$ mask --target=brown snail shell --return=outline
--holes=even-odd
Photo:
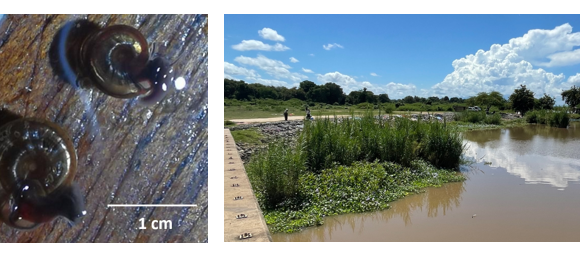
[[[143,35],[136,29],[130,26],[124,25],[113,25],[105,28],[87,38],[81,49],[81,63],[86,69],[96,87],[103,92],[109,95],[120,98],[131,98],[145,93],[150,89],[150,85],[140,83],[141,75],[143,71],[146,67],[149,59],[149,50],[147,42]]]
[[[129,98],[140,97],[141,102],[148,104],[160,101],[171,87],[174,79],[169,62],[161,57],[151,58],[150,49],[146,39],[136,28],[126,25],[114,25],[103,28],[94,23],[84,20],[77,20],[66,24],[55,37],[50,50],[51,62],[56,73],[71,84],[82,87],[93,86],[108,95],[119,98]]]
[[[31,228],[42,222],[49,221],[58,215],[62,215],[72,220],[76,219],[79,214],[72,211],[83,211],[84,206],[78,188],[73,185],[74,176],[76,172],[77,156],[71,140],[64,131],[55,124],[37,119],[25,118],[9,122],[0,127],[0,183],[1,187],[0,196],[0,217],[2,221],[14,227],[21,228]]]

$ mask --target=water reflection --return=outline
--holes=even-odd
[[[273,234],[272,236],[274,241],[346,241],[354,239],[350,235],[356,234],[362,237],[367,237],[362,241],[372,241],[367,232],[375,230],[383,231],[388,229],[376,228],[386,226],[393,219],[397,220],[402,219],[405,227],[409,227],[413,225],[412,219],[417,218],[422,219],[426,217],[429,218],[444,216],[455,208],[459,207],[462,200],[461,194],[465,192],[464,182],[450,183],[438,188],[429,188],[423,193],[406,197],[404,200],[399,200],[392,203],[390,209],[384,211],[356,214],[349,214],[336,216],[326,217],[324,225],[319,227],[309,228],[299,233],[289,235],[285,234]]]
[[[580,125],[575,121],[568,129],[551,128],[543,125],[534,125],[498,130],[472,131],[464,134],[467,146],[465,155],[486,162],[492,167],[503,167],[511,174],[521,177],[529,184],[548,184],[562,189],[568,186],[570,181],[580,181]]]

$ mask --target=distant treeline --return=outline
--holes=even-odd
[[[257,99],[289,100],[294,98],[305,101],[341,105],[348,104],[371,103],[386,103],[390,102],[397,103],[407,103],[405,104],[420,103],[430,104],[439,102],[446,103],[464,103],[464,99],[456,97],[450,98],[446,96],[442,98],[436,97],[431,97],[427,98],[415,96],[407,96],[402,99],[394,100],[389,98],[388,94],[375,94],[365,88],[358,91],[351,91],[348,95],[344,93],[340,85],[333,83],[327,83],[323,85],[318,85],[311,81],[306,80],[301,82],[299,87],[288,88],[281,86],[276,87],[272,86],[268,86],[257,83],[248,84],[243,81],[224,79],[224,96],[228,99],[235,99],[243,101],[251,101]]]
[[[235,99],[241,101],[252,101],[261,99],[284,100],[296,99],[310,103],[324,103],[334,105],[354,105],[362,103],[380,104],[385,103],[395,103],[396,107],[406,104],[421,103],[425,105],[435,105],[453,103],[464,103],[470,106],[478,105],[489,112],[493,105],[500,110],[510,109],[525,114],[528,110],[554,109],[555,103],[555,98],[545,93],[542,97],[536,98],[534,93],[524,85],[517,87],[507,100],[499,91],[481,92],[474,96],[464,99],[456,97],[429,97],[407,96],[402,99],[391,100],[387,94],[375,94],[365,88],[358,91],[351,91],[347,96],[343,91],[340,85],[333,83],[327,83],[323,85],[318,85],[313,82],[306,80],[300,83],[298,87],[289,88],[283,87],[266,86],[258,83],[248,84],[243,81],[224,79],[225,99]],[[572,112],[580,113],[580,88],[573,85],[570,89],[562,91],[561,95],[562,99],[570,108]]]

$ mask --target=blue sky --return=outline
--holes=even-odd
[[[580,85],[580,32],[580,15],[224,15],[224,77],[269,85],[293,87],[298,85],[300,81],[309,80],[319,84],[334,82],[342,86],[346,93],[366,87],[376,93],[388,93],[391,98],[400,98],[407,95],[430,96],[469,97],[481,91],[499,90],[507,98],[519,84],[525,84],[538,95],[545,93],[552,95],[561,103],[560,91],[574,84]]]

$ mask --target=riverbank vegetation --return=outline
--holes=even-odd
[[[454,114],[454,119],[455,121],[459,121],[478,124],[478,123],[485,124],[496,125],[500,125],[501,123],[501,115],[498,113],[496,113],[489,115],[482,111],[477,112],[473,111],[465,111],[467,112],[462,112]]]
[[[324,216],[345,213],[378,210],[387,208],[389,202],[411,193],[415,193],[428,186],[438,186],[445,182],[464,180],[463,176],[451,170],[458,166],[463,148],[461,135],[455,128],[439,122],[413,121],[403,118],[396,118],[392,121],[378,120],[369,112],[360,118],[330,119],[320,119],[315,122],[306,122],[302,133],[296,141],[279,141],[270,144],[266,150],[256,153],[246,167],[251,182],[268,224],[272,232],[292,232],[304,227],[321,224]]]
[[[244,129],[231,131],[232,136],[234,137],[237,143],[259,144],[263,143],[262,142],[263,136],[256,128],[252,128],[250,129]]]
[[[530,123],[546,124],[552,127],[565,128],[569,125],[570,117],[567,111],[557,111],[537,110],[533,110],[535,111],[530,111],[526,113],[525,117],[527,122]]]

